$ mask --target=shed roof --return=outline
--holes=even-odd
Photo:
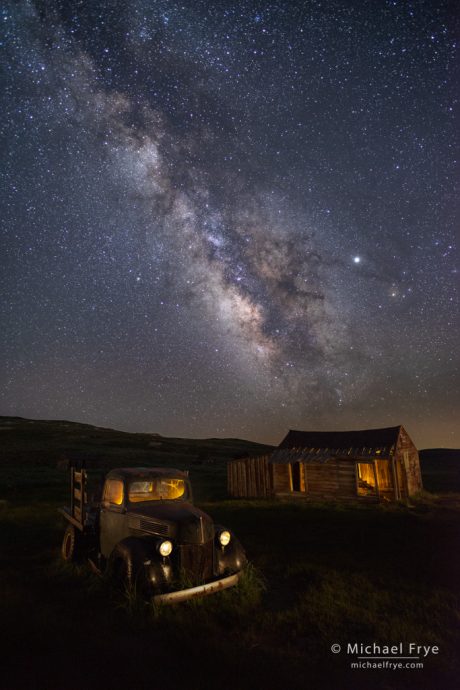
[[[297,461],[323,463],[334,457],[340,457],[354,459],[366,459],[377,456],[383,459],[387,459],[393,455],[401,428],[401,426],[387,428],[352,431],[324,432],[314,432],[290,430],[279,446],[270,456],[269,463],[287,463]]]
[[[158,478],[162,477],[169,478],[188,478],[188,474],[182,471],[173,468],[157,467],[130,467],[126,468],[114,468],[107,474],[107,478],[111,478],[130,479],[139,477],[140,478]]]

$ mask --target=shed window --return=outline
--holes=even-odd
[[[105,484],[103,497],[103,501],[115,505],[121,505],[123,501],[123,482],[119,480],[108,479]]]

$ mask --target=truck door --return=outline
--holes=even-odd
[[[126,510],[124,506],[124,488],[123,481],[118,479],[107,479],[104,486],[100,514],[100,542],[101,552],[104,557],[108,558],[116,544],[128,535],[126,514]]]

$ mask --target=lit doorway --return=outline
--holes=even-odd
[[[305,469],[303,463],[299,462],[290,464],[290,474],[291,492],[305,492]]]
[[[357,491],[359,496],[376,496],[378,488],[375,468],[373,463],[367,462],[357,463]]]

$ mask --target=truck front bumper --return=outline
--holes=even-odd
[[[177,603],[196,597],[204,596],[218,592],[231,587],[237,584],[241,573],[239,572],[221,579],[187,589],[155,595],[153,598],[154,603],[168,604]]]

